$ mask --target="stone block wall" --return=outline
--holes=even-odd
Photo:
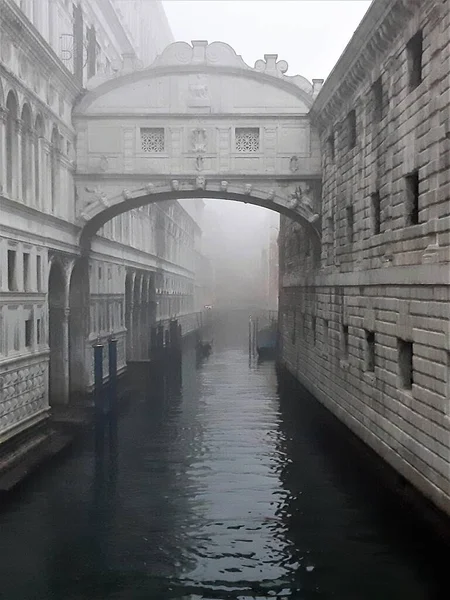
[[[321,256],[315,256],[305,230],[283,218],[280,237],[281,292],[280,301],[282,360],[310,391],[403,476],[442,510],[450,514],[450,92],[450,4],[442,1],[379,1],[374,2],[315,102],[312,112],[321,137],[323,164],[322,220],[318,227],[321,238]]]

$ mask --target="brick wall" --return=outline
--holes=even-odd
[[[321,212],[321,255],[316,257],[305,230],[283,218],[280,237],[282,359],[290,370],[345,423],[423,493],[450,515],[450,50],[450,1],[381,0],[374,2],[316,100],[312,112],[321,137],[323,172],[323,188]]]

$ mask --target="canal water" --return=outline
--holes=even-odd
[[[134,383],[120,418],[117,442],[96,454],[91,432],[65,454],[30,478],[0,505],[0,599],[11,600],[88,600],[272,598],[359,600],[425,600],[447,598],[449,554],[405,507],[377,481],[343,428],[286,373],[277,373],[274,364],[248,359],[245,321],[236,320],[234,329],[229,319],[216,323],[213,354],[199,365],[192,347],[185,348],[181,370]]]

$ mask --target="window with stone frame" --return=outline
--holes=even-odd
[[[374,123],[378,123],[382,120],[383,116],[383,87],[382,80],[381,76],[372,84],[372,91],[373,113],[373,119]]]
[[[380,193],[377,189],[375,192],[371,194],[371,209],[372,229],[372,233],[375,235],[379,235],[381,228],[381,204]]]
[[[347,240],[349,244],[352,244],[354,240],[354,210],[352,205],[348,205],[346,208],[346,224],[347,236]]]
[[[356,114],[356,110],[351,110],[347,116],[347,126],[348,146],[350,150],[356,146],[357,136]]]
[[[375,368],[375,333],[369,330],[365,330],[365,370],[368,372],[374,372]]]
[[[8,291],[17,291],[17,281],[16,262],[16,258],[17,254],[15,250],[7,250],[7,271]]]
[[[397,339],[398,359],[398,364],[400,384],[401,388],[409,390],[411,389],[414,382],[413,375],[413,343],[399,338]]]
[[[164,128],[140,128],[141,142],[141,148],[143,152],[148,153],[163,153],[165,150],[165,135]]]
[[[349,354],[349,329],[348,325],[342,323],[341,328],[341,351],[342,359],[347,360],[348,360]]]
[[[415,225],[419,223],[419,171],[417,169],[405,177],[405,198],[406,226]]]
[[[423,33],[420,29],[409,41],[406,46],[407,54],[407,59],[409,82],[409,87],[410,91],[416,88],[422,81],[422,66],[423,44]]]
[[[260,128],[235,128],[235,144],[236,152],[245,153],[254,153],[259,152],[260,146]]]
[[[328,137],[327,140],[328,153],[330,158],[330,162],[333,163],[335,162],[335,133],[333,130]]]

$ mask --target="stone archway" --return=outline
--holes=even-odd
[[[82,396],[86,390],[86,362],[85,358],[86,352],[87,322],[89,306],[89,275],[87,259],[79,259],[74,266],[70,278],[69,293],[69,391],[71,400],[76,400],[78,396]]]
[[[50,351],[49,374],[49,400],[50,406],[65,403],[67,395],[67,388],[66,375],[64,363],[65,350],[64,345],[66,338],[64,331],[65,311],[67,310],[66,301],[66,283],[65,274],[63,268],[58,261],[54,260],[51,265],[49,276],[48,285],[49,323],[49,347]]]

